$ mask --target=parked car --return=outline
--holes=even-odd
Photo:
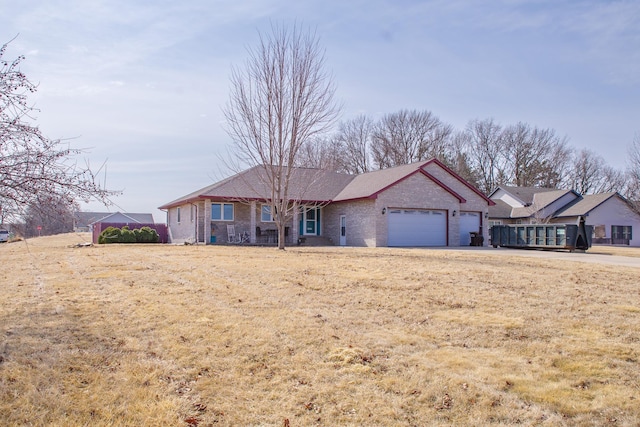
[[[0,242],[7,242],[9,238],[9,232],[6,230],[0,230]]]

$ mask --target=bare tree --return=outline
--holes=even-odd
[[[444,159],[447,153],[453,129],[450,125],[444,123],[429,111],[402,110],[398,112],[385,115],[376,125],[372,135],[371,150],[374,164],[380,169],[401,165],[432,158]]]
[[[464,147],[463,150],[467,155],[467,159],[471,167],[475,172],[479,189],[487,194],[493,190],[497,185],[505,183],[505,143],[503,139],[502,127],[492,119],[478,120],[477,119],[468,123],[464,133],[460,136],[460,143]]]
[[[560,188],[565,186],[570,172],[572,149],[569,147],[567,138],[557,136],[554,129],[544,129],[534,128],[531,137],[533,146],[540,146],[540,157],[536,165],[539,169],[538,176],[531,181],[533,186],[545,188]]]
[[[335,138],[341,148],[340,153],[342,157],[343,172],[354,174],[359,174],[371,171],[369,150],[374,126],[372,120],[363,114],[351,119],[340,123],[339,130]]]
[[[602,172],[602,178],[599,186],[595,187],[593,193],[612,192],[614,191],[624,195],[627,187],[627,178],[625,172],[612,167],[608,165],[604,165]]]
[[[603,158],[592,151],[587,149],[582,149],[575,154],[574,158],[573,167],[571,173],[572,188],[581,194],[591,194],[615,191],[624,192],[626,178],[623,172],[608,166]]]
[[[291,219],[299,201],[291,196],[290,189],[293,170],[301,148],[306,142],[326,131],[335,121],[339,111],[334,101],[335,88],[331,76],[324,70],[325,58],[315,32],[305,31],[296,26],[290,29],[273,25],[269,35],[260,34],[258,48],[248,50],[249,57],[243,69],[236,68],[232,69],[230,99],[224,111],[227,122],[227,131],[232,140],[230,154],[236,166],[260,166],[260,180],[270,190],[262,196],[269,203],[278,232],[280,250],[285,248],[285,223]]]
[[[572,174],[571,172],[572,188],[581,194],[587,194],[591,192],[601,177],[603,159],[590,150],[582,149],[576,153],[574,160]]]
[[[454,136],[452,139],[452,149],[445,162],[451,169],[468,182],[479,188],[479,181],[477,173],[473,166],[467,147],[467,136],[465,132],[459,131]]]
[[[506,154],[505,161],[505,179],[513,185],[524,187],[538,187],[555,188],[563,184],[567,177],[571,152],[566,139],[558,137],[553,129],[542,129],[520,122],[515,125],[509,126],[504,129],[502,138],[505,145]]]
[[[20,64],[26,57],[20,56],[11,62],[3,58],[9,44],[4,44],[0,49],[0,219],[19,218],[28,206],[32,209],[49,206],[52,201],[71,207],[76,200],[88,201],[94,199],[108,203],[108,197],[117,193],[101,188],[88,164],[84,166],[78,165],[76,158],[84,151],[71,148],[68,144],[60,140],[51,140],[44,136],[37,127],[31,123],[36,110],[26,102],[28,94],[36,91],[37,86],[29,81],[20,70]]]
[[[41,203],[28,206],[24,214],[24,237],[30,237],[42,235],[51,235],[70,232],[73,231],[74,218],[73,212],[78,209],[77,203],[69,206],[65,200],[59,201],[52,200],[45,206]]]
[[[477,184],[482,191],[489,193],[499,185],[504,184],[527,187],[557,188],[565,183],[569,170],[572,151],[568,146],[567,139],[558,137],[553,129],[540,129],[521,122],[511,126],[503,127],[492,119],[478,120],[469,121],[465,130],[454,138],[454,150],[455,158],[450,159],[455,165],[454,170],[460,169],[464,176]]]
[[[320,169],[338,172],[343,172],[344,167],[343,162],[343,147],[337,140],[323,137],[317,137],[308,140],[303,143],[297,156],[295,166],[300,167]]]
[[[640,213],[640,133],[637,133],[628,149],[627,168],[627,186],[625,190],[625,196],[632,204],[636,212]]]

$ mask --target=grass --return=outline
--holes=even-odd
[[[640,425],[640,294],[638,269],[513,256],[501,251],[468,251],[295,247],[283,252],[271,248],[147,245],[72,246],[90,237],[71,234],[1,245],[0,342],[0,417],[5,425],[66,426],[179,426],[446,425],[502,425],[633,426]],[[631,257],[639,250],[625,248]]]

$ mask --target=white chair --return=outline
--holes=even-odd
[[[237,243],[235,229],[235,225],[231,224],[232,225],[227,225],[228,243]]]

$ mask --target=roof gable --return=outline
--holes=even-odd
[[[144,213],[128,213],[117,212],[113,213],[109,213],[107,216],[97,219],[89,224],[102,223],[131,223],[146,224],[150,224],[154,223],[152,214]]]
[[[581,197],[578,193],[573,190],[552,189],[546,188],[520,187],[500,186],[491,193],[491,197],[496,197],[501,191],[522,202],[522,206],[511,206],[501,198],[496,199],[511,207],[511,212],[508,218],[525,218],[534,217],[538,215],[545,217],[553,216],[566,205]],[[504,215],[506,208],[505,206],[501,206],[500,210],[492,212]],[[562,199],[572,198],[573,199],[562,202]],[[558,206],[559,202],[563,204]]]
[[[467,187],[483,199],[491,206],[495,203],[437,159],[431,159],[427,161],[418,162],[361,174],[355,177],[337,196],[333,201],[343,201],[370,198],[375,198],[380,193],[417,173],[420,173],[448,192],[458,199],[461,204],[466,202],[464,197],[424,168],[428,165],[435,165]]]
[[[420,168],[426,163],[422,162],[418,164],[414,163],[365,173],[355,176],[353,180],[346,185],[336,196],[332,201],[343,201],[370,198],[374,198],[381,192],[412,175],[419,172]]]
[[[552,188],[524,187],[516,187],[504,185],[500,185],[494,190],[490,193],[489,198],[494,198],[496,194],[501,190],[520,202],[522,206],[527,206],[533,204],[535,196],[540,194],[559,190]]]
[[[494,205],[494,201],[488,197],[477,188],[464,179],[462,177],[436,158],[433,158],[426,163],[426,165],[435,165],[462,184],[478,196],[482,198],[490,206]]]
[[[607,192],[609,193],[604,193],[588,195],[583,196],[582,198],[569,205],[555,216],[559,217],[586,216],[592,211],[614,197],[618,197],[623,200],[622,196],[615,192]]]
[[[76,227],[86,227],[86,226],[112,214],[113,213],[107,212],[95,212],[76,211],[74,214],[74,218],[76,223]]]

